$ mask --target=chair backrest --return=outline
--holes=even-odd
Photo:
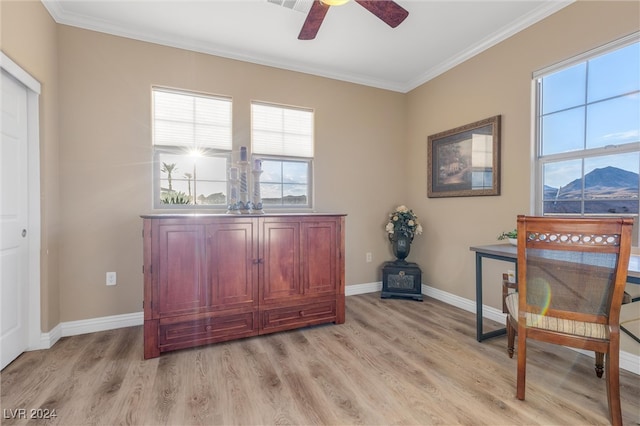
[[[536,319],[547,321],[551,319],[579,321],[606,325],[618,323],[621,305],[625,287],[630,253],[633,218],[563,218],[526,216],[520,215],[517,222],[518,248],[518,267],[519,317],[527,319],[527,327],[536,327]]]

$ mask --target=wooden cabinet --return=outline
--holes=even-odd
[[[344,260],[342,254],[344,248],[343,217],[307,217],[303,218],[273,217],[261,220],[261,245],[262,260],[260,292],[260,333],[266,333],[329,322],[344,323]]]
[[[204,215],[143,215],[144,261],[144,358],[158,357],[161,352],[329,322],[344,323],[344,215],[274,215],[252,216]]]

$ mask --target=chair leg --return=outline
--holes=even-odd
[[[608,404],[612,426],[622,426],[622,418],[619,383],[619,348],[615,348],[615,352],[612,352],[614,348],[610,348],[606,355],[606,370],[607,368],[606,379]]]
[[[525,400],[526,374],[526,331],[519,327],[518,332],[518,344],[517,367],[517,390],[516,395],[517,399],[521,400]]]
[[[595,371],[598,378],[601,378],[603,374],[604,370],[604,366],[603,362],[604,358],[604,353],[599,352],[595,352]]]
[[[506,324],[508,344],[507,347],[509,358],[513,358],[514,350],[514,345],[516,330],[512,324],[510,315],[507,315]]]

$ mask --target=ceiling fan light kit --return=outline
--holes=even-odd
[[[393,1],[387,0],[354,0],[359,4],[394,29],[408,16],[408,11]],[[350,0],[314,0],[298,37],[299,40],[310,40],[315,38],[330,6],[343,5]]]
[[[319,0],[326,5],[331,6],[338,6],[343,5],[349,1],[350,0]]]

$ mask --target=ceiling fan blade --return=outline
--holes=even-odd
[[[393,1],[379,0],[356,0],[356,2],[372,13],[391,27],[394,28],[404,21],[404,19],[408,16],[409,12]]]
[[[315,38],[318,31],[330,6],[326,5],[319,0],[315,0],[312,5],[298,37],[299,40],[310,40]]]

